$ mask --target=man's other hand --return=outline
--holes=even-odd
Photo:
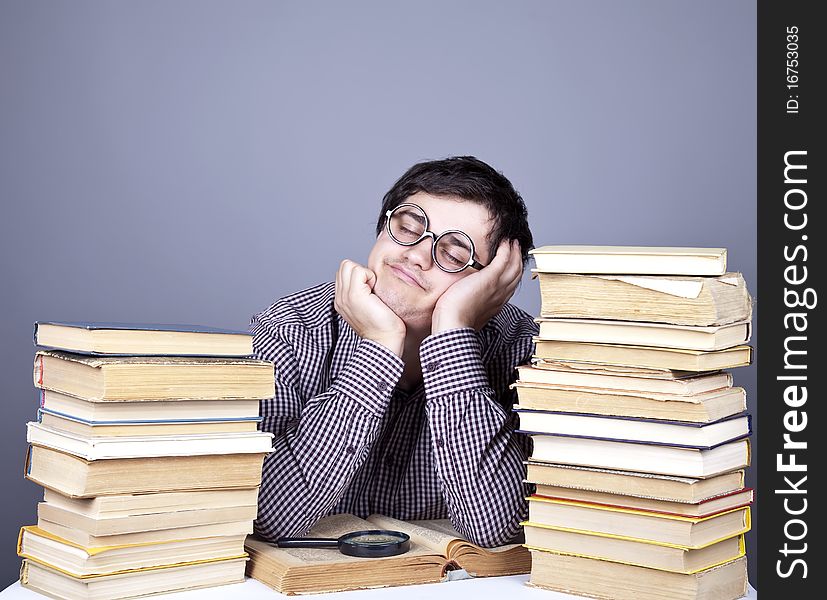
[[[522,258],[519,245],[516,240],[503,240],[499,246],[494,258],[485,268],[459,280],[448,288],[439,299],[434,310],[432,322],[432,334],[454,328],[471,327],[478,331],[493,317],[512,296],[522,276],[523,270]]]
[[[371,340],[383,345],[400,357],[403,351],[406,332],[405,323],[372,291],[377,279],[375,273],[369,269],[353,261],[346,259],[341,263],[336,276],[334,308],[362,338]]]

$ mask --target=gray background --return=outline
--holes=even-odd
[[[507,175],[526,200],[536,243],[727,246],[730,269],[743,271],[752,293],[756,291],[756,8],[753,1],[703,1],[333,2],[58,2],[0,1],[0,382],[3,406],[0,438],[5,499],[0,524],[0,585],[16,579],[18,564],[13,548],[19,526],[33,523],[41,488],[23,479],[26,422],[35,416],[37,397],[31,382],[33,321],[50,319],[197,323],[246,329],[250,315],[283,294],[332,278],[341,258],[367,259],[381,196],[413,162],[459,154],[474,154]],[[534,315],[539,313],[539,285],[526,277],[513,301]],[[755,413],[756,374],[754,365],[734,371]],[[748,537],[749,552],[755,553],[756,527]],[[747,481],[755,485],[755,465]]]

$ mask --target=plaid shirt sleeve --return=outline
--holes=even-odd
[[[527,489],[524,483],[524,461],[528,455],[527,438],[515,432],[517,420],[511,409],[514,401],[513,390],[508,389],[515,366],[529,362],[533,349],[533,325],[528,324],[515,338],[496,345],[498,354],[483,362],[483,348],[477,333],[472,329],[452,329],[426,338],[420,349],[426,398],[426,408],[434,460],[448,512],[455,529],[470,540],[485,547],[507,543],[521,532],[520,522],[527,517]],[[504,375],[509,379],[495,382],[489,380]]]
[[[393,353],[375,342],[360,340],[355,351],[327,389],[311,397],[302,391],[301,376],[303,370],[312,370],[322,358],[319,352],[295,352],[296,345],[312,346],[314,342],[304,327],[294,324],[274,326],[257,315],[251,325],[257,357],[275,363],[276,383],[275,397],[262,403],[262,429],[275,433],[274,451],[265,458],[259,495],[259,510],[254,530],[270,541],[282,536],[301,536],[335,505],[366,458],[370,445],[377,436],[382,418],[394,387],[402,372],[402,361]]]

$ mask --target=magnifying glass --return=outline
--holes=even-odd
[[[342,554],[358,557],[387,557],[406,553],[410,548],[410,538],[406,533],[390,530],[362,530],[345,534],[337,538],[298,538],[284,537],[277,540],[276,545],[281,548],[337,548]]]

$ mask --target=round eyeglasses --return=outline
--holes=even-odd
[[[405,246],[413,246],[430,237],[433,241],[431,252],[433,260],[437,267],[446,272],[453,273],[460,272],[471,266],[479,271],[485,266],[475,260],[475,249],[473,241],[468,234],[459,230],[447,230],[438,235],[428,230],[429,222],[426,213],[420,206],[410,203],[404,203],[386,212],[386,230],[391,239],[398,244]]]

